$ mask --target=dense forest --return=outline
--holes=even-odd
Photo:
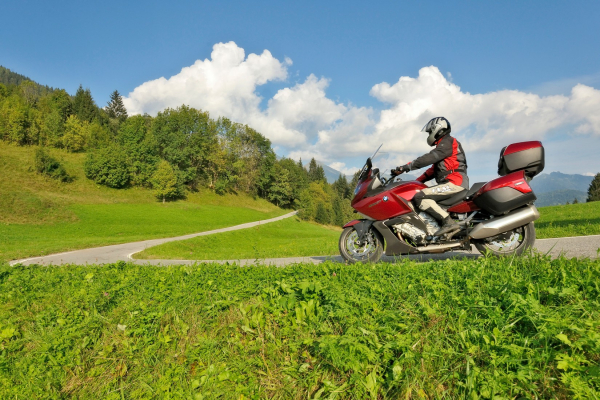
[[[165,109],[154,117],[147,115],[128,116],[118,91],[113,92],[107,105],[102,108],[96,104],[90,91],[80,86],[73,97],[64,90],[40,85],[23,76],[0,66],[0,137],[3,141],[20,146],[38,146],[33,164],[36,171],[67,183],[70,181],[69,172],[45,150],[48,146],[70,152],[86,153],[85,175],[96,183],[117,189],[135,186],[151,188],[159,201],[170,201],[185,197],[186,192],[207,188],[219,194],[243,192],[264,198],[281,207],[298,209],[301,218],[325,224],[341,225],[353,217],[350,200],[353,186],[342,174],[334,184],[328,184],[322,167],[312,159],[306,169],[300,161],[277,157],[268,139],[250,127],[222,117],[211,118],[208,113],[183,105],[174,109]]]

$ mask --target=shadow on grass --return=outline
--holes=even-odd
[[[578,219],[573,219],[553,221],[544,221],[535,223],[536,229],[560,228],[564,228],[575,225],[580,225],[584,223],[592,225],[600,225],[600,218],[587,219],[585,218]]]

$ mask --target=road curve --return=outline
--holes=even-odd
[[[177,241],[202,236],[248,228],[285,219],[297,215],[297,210],[284,215],[270,219],[246,223],[229,227],[175,237],[148,240],[93,248],[72,251],[30,258],[11,261],[10,265],[22,264],[25,265],[37,264],[41,265],[82,264],[102,264],[113,263],[119,261],[131,261],[131,255],[144,250],[149,247],[173,241]]]
[[[27,265],[32,264],[48,265],[71,264],[100,264],[124,261],[145,265],[161,265],[192,264],[206,262],[229,263],[236,263],[244,265],[264,264],[268,265],[281,266],[302,262],[319,263],[329,260],[336,262],[344,262],[339,255],[325,256],[257,259],[219,260],[140,260],[132,259],[131,255],[146,248],[171,241],[188,239],[194,237],[247,228],[258,225],[276,221],[290,217],[297,213],[293,212],[276,218],[239,225],[231,227],[171,238],[158,239],[89,249],[12,261],[10,265],[21,264]],[[598,258],[600,251],[600,235],[544,239],[536,240],[534,247],[537,251],[556,257],[563,255],[567,257]],[[449,252],[440,254],[422,255],[412,255],[407,257],[411,260],[425,261],[430,260],[443,260],[457,257],[462,258],[476,258],[480,256],[479,252],[473,247],[470,252],[464,251]],[[384,256],[381,261],[394,262],[406,257],[388,257]]]

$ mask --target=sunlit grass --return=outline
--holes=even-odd
[[[417,398],[530,398],[583,399],[600,397],[599,361],[600,303],[600,260],[557,259],[520,257],[512,259],[486,258],[419,263],[406,260],[397,264],[347,265],[328,262],[320,265],[298,264],[285,268],[207,264],[158,268],[121,263],[103,266],[17,267],[0,266],[0,398],[14,399],[47,398],[111,399],[180,398],[378,399]]]
[[[597,235],[600,234],[600,201],[595,202],[556,206],[544,207],[538,209],[541,215],[539,220],[535,222],[536,234],[537,238],[553,238],[575,236]]]
[[[133,258],[152,259],[188,259],[195,260],[252,259],[331,255],[338,253],[338,240],[341,233],[341,228],[327,227],[303,221],[295,217],[243,230],[227,232],[208,236],[203,236],[183,241],[172,242],[149,248],[140,253],[133,254]]]

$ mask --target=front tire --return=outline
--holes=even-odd
[[[536,237],[534,223],[530,222],[529,224],[516,228],[503,234],[501,238],[496,237],[496,238],[485,239],[474,243],[479,252],[485,255],[489,253],[499,257],[503,257],[517,255],[521,255],[524,251],[533,246]]]
[[[364,262],[374,263],[380,260],[383,253],[383,241],[378,232],[371,228],[367,233],[365,242],[361,247],[358,242],[358,234],[352,226],[344,229],[340,237],[339,244],[340,253],[344,260],[349,263]]]

